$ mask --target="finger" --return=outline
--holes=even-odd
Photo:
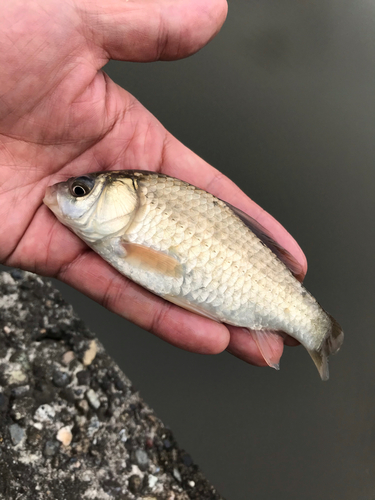
[[[173,60],[193,54],[210,41],[220,29],[226,17],[227,11],[227,5],[226,0],[136,0],[132,1],[116,0],[107,0],[99,4],[86,2],[80,16],[91,31],[94,43],[102,48],[110,59],[134,61]]]

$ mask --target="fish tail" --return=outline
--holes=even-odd
[[[307,350],[314,362],[318,370],[322,380],[325,381],[329,379],[329,374],[328,359],[329,355],[334,354],[339,350],[343,342],[344,334],[341,327],[338,323],[332,316],[327,313],[330,320],[330,328],[323,342],[321,347],[318,351],[307,349]]]

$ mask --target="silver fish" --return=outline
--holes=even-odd
[[[43,201],[62,223],[68,227],[122,274],[156,294],[181,307],[217,321],[249,329],[266,361],[270,358],[268,354],[269,337],[283,331],[296,339],[306,348],[314,361],[323,380],[329,379],[328,356],[338,351],[343,341],[343,332],[337,322],[325,312],[297,278],[301,278],[299,265],[291,255],[273,240],[264,228],[248,215],[212,195],[185,182],[168,176],[147,171],[126,170],[92,173],[50,186]]]

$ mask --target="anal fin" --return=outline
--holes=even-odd
[[[256,330],[245,328],[243,329],[253,338],[259,349],[264,359],[269,366],[279,371],[279,366],[280,346],[282,352],[282,347],[284,343],[283,338],[278,331],[274,330],[269,330],[265,329],[260,330]]]

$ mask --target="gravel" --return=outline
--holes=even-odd
[[[78,499],[111,500],[223,500],[187,453],[179,448],[171,430],[167,429],[133,388],[132,384],[105,352],[102,346],[48,280],[19,270],[0,273],[0,498],[6,500],[20,499],[25,500],[74,500]]]

